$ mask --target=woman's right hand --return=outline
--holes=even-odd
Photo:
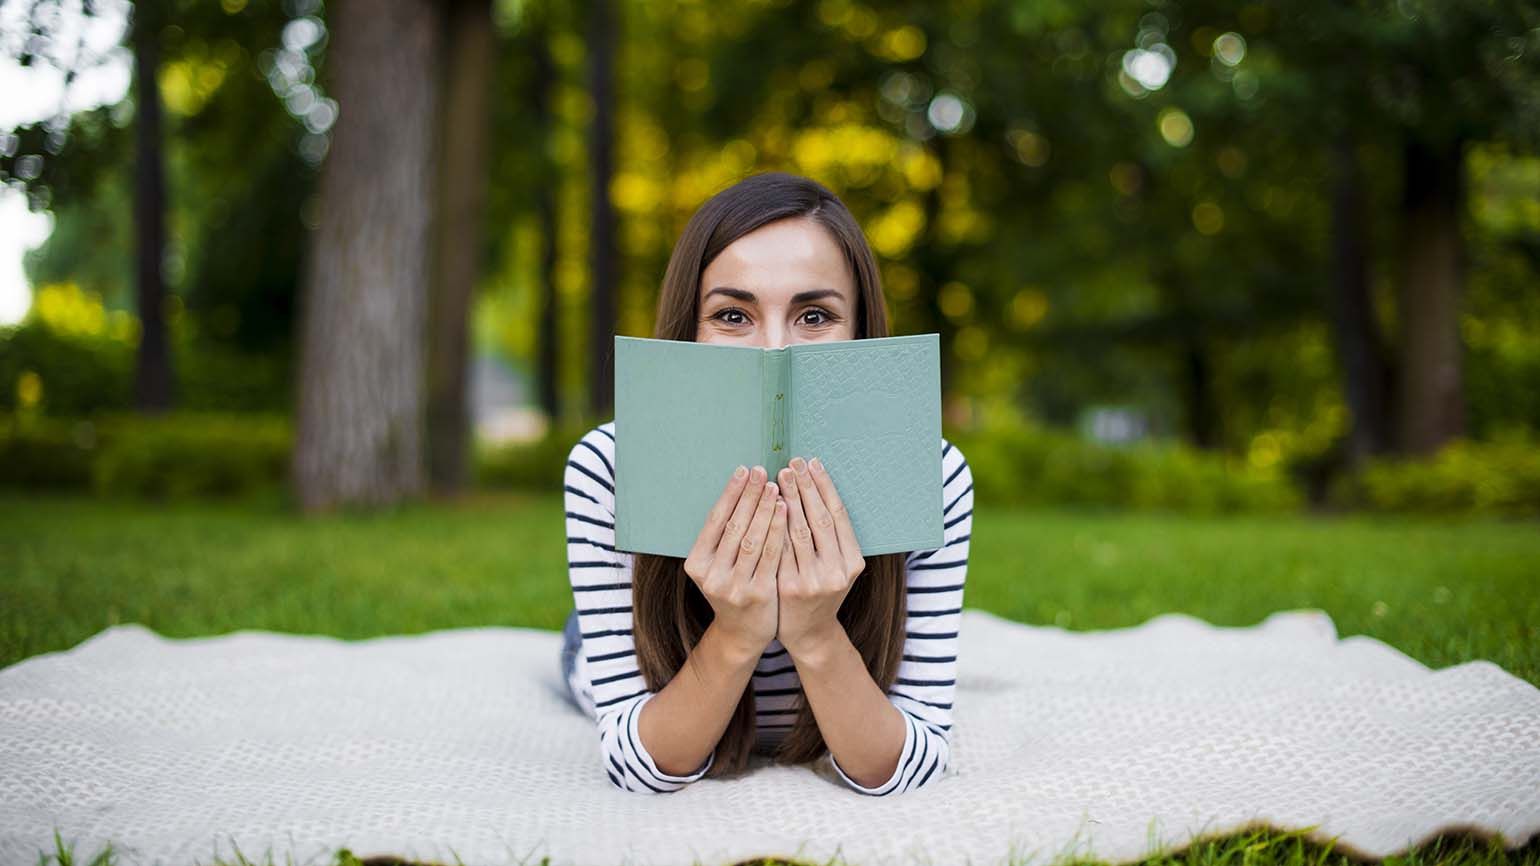
[[[684,570],[700,589],[714,610],[716,627],[749,651],[760,653],[775,637],[778,624],[778,596],[776,578],[786,532],[786,506],[762,465],[745,471],[743,477],[731,476],[720,496],[707,515],[706,521],[684,562]]]

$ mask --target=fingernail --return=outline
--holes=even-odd
[[[753,477],[756,482],[761,480],[766,476],[766,472],[763,467],[759,465],[754,465],[754,473]]]
[[[790,462],[791,468],[800,474],[806,471],[806,464],[801,457],[794,457]]]
[[[747,473],[747,469],[743,465],[739,465],[736,469],[734,475],[735,478],[743,478]]]
[[[814,470],[821,473],[824,468],[819,459],[816,457],[812,459],[810,464]]]

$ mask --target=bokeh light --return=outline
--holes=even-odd
[[[1194,137],[1195,131],[1190,117],[1179,108],[1173,106],[1162,109],[1157,118],[1157,126],[1162,137],[1168,144],[1174,147],[1185,147],[1191,143]]]

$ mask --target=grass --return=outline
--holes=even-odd
[[[1256,828],[1195,841],[1181,850],[1162,853],[1140,862],[1137,866],[1358,866],[1364,859],[1307,838],[1305,831]],[[1540,838],[1510,853],[1494,840],[1467,833],[1450,833],[1435,838],[1382,861],[1387,866],[1489,866],[1493,864],[1540,865]],[[109,844],[88,859],[75,856],[73,845],[65,843],[55,831],[55,852],[40,852],[37,866],[118,866],[115,851]],[[320,864],[310,863],[298,866],[449,866],[441,863],[406,860],[389,856],[360,856],[342,847]],[[215,857],[198,863],[210,866],[296,866],[292,858],[276,861],[271,852],[253,860],[237,849],[230,857]],[[836,858],[822,864],[768,858],[743,861],[732,866],[857,866]],[[1097,866],[1096,862],[1066,857],[1049,860],[1045,866]],[[550,866],[549,857],[535,863],[520,860],[520,866]],[[455,866],[465,866],[457,857]]]
[[[116,622],[138,622],[174,638],[252,628],[357,638],[467,626],[512,625],[558,629],[570,607],[561,501],[555,496],[507,495],[301,520],[275,500],[232,504],[193,503],[151,507],[133,503],[0,494],[0,665],[74,645]],[[1150,514],[993,509],[985,502],[976,514],[965,603],[1020,621],[1092,629],[1132,626],[1160,613],[1177,610],[1223,625],[1251,625],[1280,608],[1320,607],[1335,620],[1339,633],[1375,636],[1433,668],[1485,658],[1540,686],[1540,533],[1532,522],[1334,517],[1185,517]],[[1283,831],[1259,830],[1202,842],[1148,864],[1319,864],[1343,862],[1347,855]],[[1507,853],[1477,837],[1445,836],[1389,862],[1415,864],[1540,863],[1540,841]],[[39,862],[69,866],[78,859],[61,848]],[[362,862],[346,851],[337,852],[339,866]]]

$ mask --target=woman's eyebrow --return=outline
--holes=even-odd
[[[707,300],[713,295],[720,293],[744,302],[757,304],[757,296],[749,291],[732,287],[717,287],[710,290],[702,300]],[[792,296],[791,303],[796,304],[828,297],[841,298],[839,292],[826,288],[799,292]]]

